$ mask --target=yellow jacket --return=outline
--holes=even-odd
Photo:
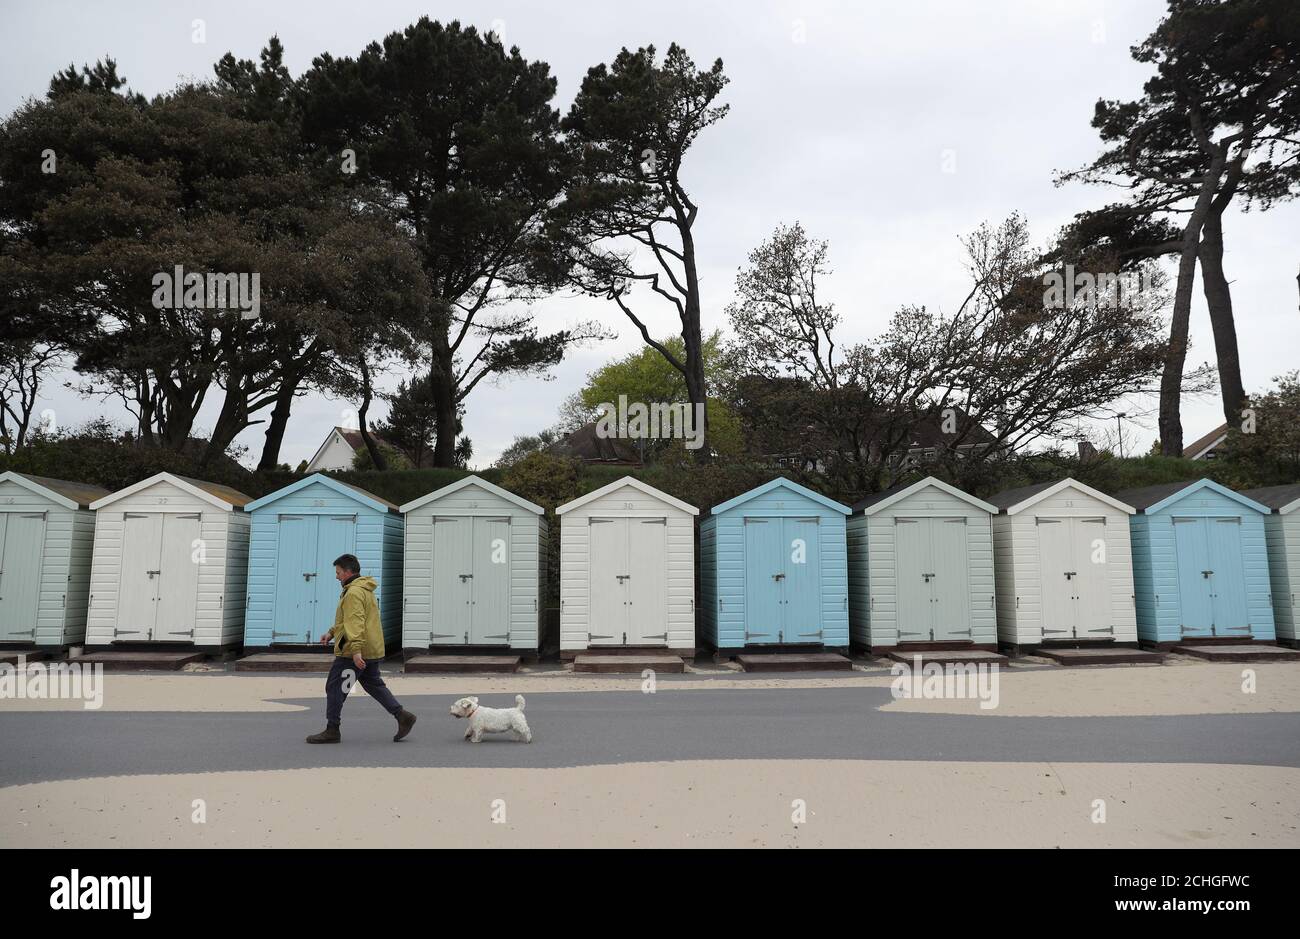
[[[351,658],[356,652],[360,652],[365,660],[382,660],[385,655],[384,639],[377,600],[375,594],[377,583],[373,577],[359,576],[350,580],[344,588],[337,607],[335,621],[328,635],[334,640],[335,656]]]

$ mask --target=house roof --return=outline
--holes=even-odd
[[[89,508],[97,510],[150,487],[159,482],[167,482],[219,508],[230,511],[242,511],[244,506],[253,501],[252,497],[224,485],[162,472],[92,502]]]
[[[343,495],[360,502],[377,511],[395,513],[399,511],[398,506],[366,490],[318,472],[304,478],[249,503],[244,507],[246,511],[256,511],[288,495],[314,484],[321,484]]]
[[[1228,432],[1228,425],[1224,423],[1207,434],[1183,447],[1183,457],[1190,459],[1199,459],[1207,452],[1225,440]]]
[[[1300,507],[1300,482],[1286,485],[1246,490],[1242,494],[1272,509],[1279,514],[1286,514]]]
[[[0,474],[0,482],[11,481],[20,486],[43,495],[70,509],[88,509],[94,501],[110,494],[108,490],[94,485],[10,471]]]
[[[875,514],[897,503],[926,488],[932,487],[991,514],[996,514],[997,510],[994,506],[934,477],[930,476],[910,484],[900,484],[878,493],[868,496],[854,505],[852,511],[868,515]]]
[[[630,439],[603,437],[597,433],[597,423],[591,422],[584,425],[549,447],[548,451],[561,455],[579,458],[585,462],[594,463],[622,464],[640,466],[643,461],[640,453]]]
[[[1207,478],[1197,480],[1185,481],[1126,490],[1115,494],[1115,498],[1134,507],[1138,513],[1147,514],[1164,508],[1199,490],[1208,488],[1246,507],[1265,514],[1269,513],[1268,507]]]
[[[365,448],[364,440],[359,430],[355,430],[337,426],[331,429],[324,440],[307,464],[310,465],[316,461],[329,443],[332,437],[336,434],[342,437],[354,453]],[[383,445],[391,447],[394,446],[385,439],[372,433],[370,435],[377,445]]]
[[[689,514],[699,515],[698,508],[650,486],[630,476],[625,476],[556,508],[556,514],[561,515],[587,504],[621,488],[630,487]]]
[[[404,514],[472,485],[479,487],[508,501],[526,511],[541,516],[544,512],[543,508],[487,480],[475,475],[469,475],[449,485],[402,505],[399,510]]]
[[[710,511],[711,514],[718,515],[745,503],[774,489],[783,488],[803,496],[831,510],[846,515],[851,514],[851,509],[823,495],[783,477],[779,477],[723,503],[713,507]]]
[[[1002,514],[1013,515],[1065,489],[1074,489],[1103,502],[1118,510],[1130,515],[1135,513],[1133,507],[1115,498],[1068,477],[1063,479],[1007,490],[989,497],[988,501],[999,509]]]

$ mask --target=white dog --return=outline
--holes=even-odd
[[[484,733],[497,733],[512,731],[525,742],[531,743],[532,734],[524,715],[525,700],[522,695],[516,695],[516,708],[498,709],[480,706],[478,697],[465,697],[458,700],[451,706],[450,713],[455,717],[468,719],[469,725],[464,737],[474,743],[480,742]]]

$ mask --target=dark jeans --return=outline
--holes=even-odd
[[[391,714],[396,716],[403,708],[382,680],[379,660],[368,660],[365,669],[359,671],[350,657],[335,657],[326,682],[327,708],[327,724],[337,726],[340,722],[343,705],[347,697],[347,692],[344,686],[349,679],[359,683],[368,694]]]

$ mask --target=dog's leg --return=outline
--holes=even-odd
[[[462,739],[469,739],[473,732],[473,728],[471,724],[467,729]]]

